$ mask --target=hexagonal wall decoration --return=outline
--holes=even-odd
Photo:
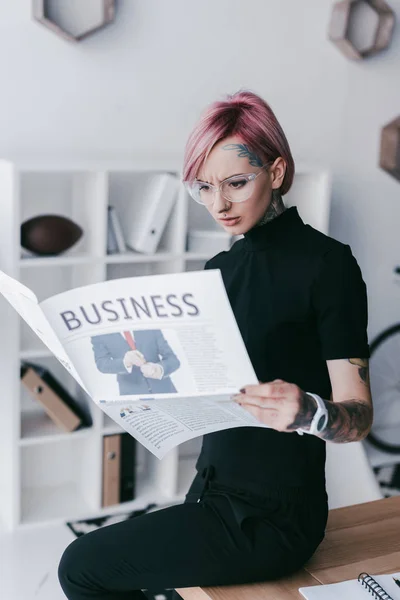
[[[400,115],[398,118],[392,121],[383,127],[381,138],[380,163],[380,167],[399,181],[400,181]]]
[[[114,20],[115,12],[115,0],[33,0],[32,9],[34,19],[68,41],[77,42],[87,37],[110,23]]]
[[[334,4],[329,27],[329,38],[341,51],[347,57],[353,60],[361,60],[376,54],[387,48],[391,42],[395,21],[395,13],[384,0],[342,0]]]

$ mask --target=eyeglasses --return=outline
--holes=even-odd
[[[204,182],[200,181],[196,179],[191,182],[184,182],[185,187],[193,199],[200,204],[205,205],[211,205],[214,201],[214,195],[218,190],[224,198],[230,202],[237,203],[243,202],[249,199],[254,190],[256,178],[260,175],[265,167],[272,164],[272,160],[261,166],[261,170],[257,173],[252,173],[236,175],[228,178],[224,180],[217,186]]]

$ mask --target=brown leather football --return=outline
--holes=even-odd
[[[81,238],[83,231],[81,227],[65,216],[59,215],[40,215],[29,219],[21,225],[21,246],[29,251],[39,255],[57,255],[69,249]]]

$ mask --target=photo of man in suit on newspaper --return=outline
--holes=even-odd
[[[138,394],[173,393],[177,391],[170,377],[180,366],[180,362],[159,328],[150,330],[129,330],[90,337],[97,369],[104,374],[116,374],[120,395]]]

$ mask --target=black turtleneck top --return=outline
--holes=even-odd
[[[296,207],[292,206],[266,224],[251,229],[226,252],[221,252],[206,263],[205,269],[220,269],[233,312],[258,379],[264,383],[278,378],[297,384],[303,391],[316,393],[325,399],[331,399],[331,385],[326,361],[331,359],[366,358],[370,357],[367,336],[367,293],[360,269],[350,247],[322,233],[303,222]],[[248,427],[244,426],[205,435],[196,468],[203,473],[212,467],[213,489],[226,489],[263,498],[309,499],[316,496],[325,498],[325,441],[313,435],[281,432],[273,429]],[[238,509],[242,518],[245,511]]]

